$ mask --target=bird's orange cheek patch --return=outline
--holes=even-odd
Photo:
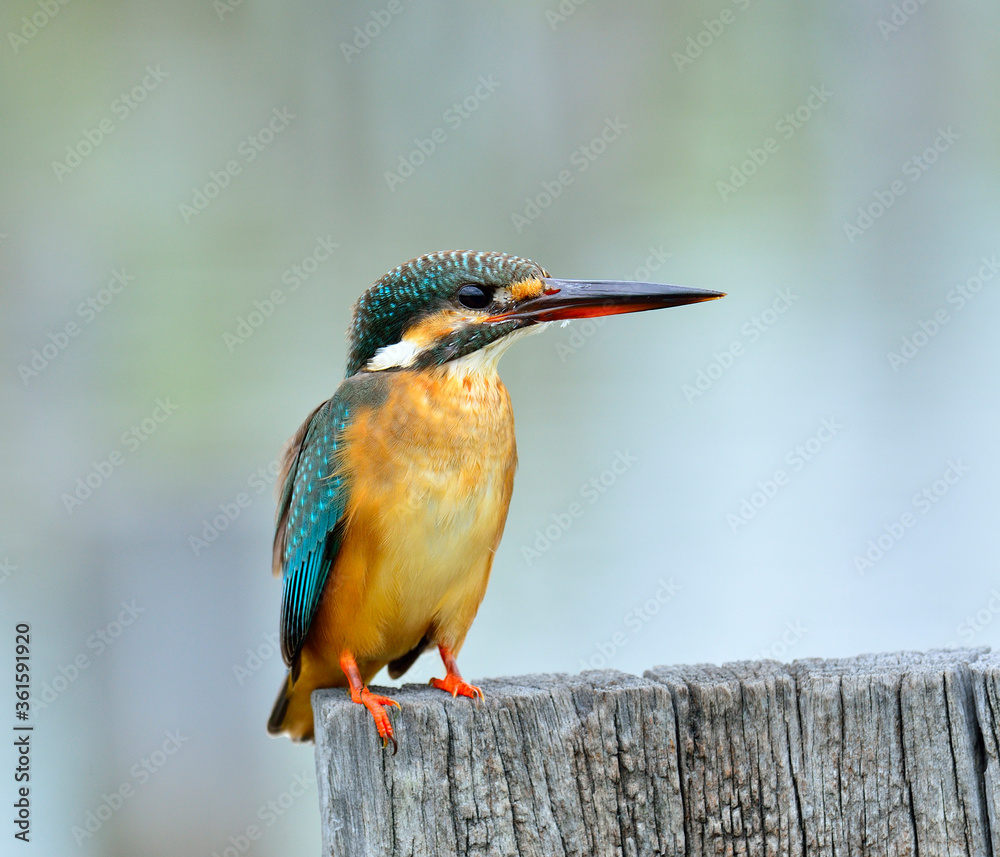
[[[511,286],[511,296],[516,303],[539,296],[543,293],[544,285],[540,279],[531,279],[522,281],[515,283]]]
[[[540,280],[522,280],[510,287],[510,294],[516,303],[538,297],[545,292],[545,284]]]
[[[447,311],[426,317],[407,330],[404,335],[404,339],[414,343],[420,348],[426,347],[450,334],[461,319],[458,313]]]

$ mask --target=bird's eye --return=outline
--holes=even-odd
[[[485,289],[479,286],[470,284],[466,284],[459,289],[457,295],[459,302],[464,306],[471,309],[482,309],[489,305],[492,299],[491,294]]]

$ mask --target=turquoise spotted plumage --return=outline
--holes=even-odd
[[[348,403],[336,395],[317,409],[309,421],[289,470],[278,507],[279,533],[285,539],[281,552],[284,580],[280,625],[282,652],[286,662],[293,663],[311,624],[342,537],[341,521],[348,501],[346,486],[335,467],[339,438],[350,417]]]

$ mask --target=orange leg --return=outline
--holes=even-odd
[[[384,749],[391,740],[393,747],[393,755],[397,751],[398,745],[394,735],[392,726],[384,706],[400,706],[394,699],[372,693],[363,683],[358,666],[354,657],[350,652],[346,651],[341,655],[339,663],[349,682],[350,695],[353,702],[365,705],[374,718],[378,733],[382,740]]]
[[[451,693],[454,698],[459,695],[482,699],[484,695],[480,688],[467,683],[461,677],[454,655],[447,646],[439,645],[439,651],[443,662],[446,668],[446,677],[442,679],[431,678],[430,684],[437,688]]]

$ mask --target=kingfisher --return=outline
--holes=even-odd
[[[282,452],[272,571],[283,580],[280,620],[281,650],[288,669],[268,723],[268,732],[307,742],[313,738],[312,690],[346,686],[353,701],[369,709],[384,748],[397,743],[387,709],[399,704],[370,690],[367,683],[386,665],[391,678],[401,677],[425,650],[437,647],[446,672],[429,683],[455,696],[482,698],[482,690],[464,680],[455,661],[484,595],[507,516],[517,459],[511,400],[496,370],[499,359],[512,343],[555,322],[672,307],[724,297],[722,292],[641,282],[558,280],[529,259],[497,252],[449,251],[416,257],[384,275],[365,291],[354,306],[345,381],[300,426]]]

